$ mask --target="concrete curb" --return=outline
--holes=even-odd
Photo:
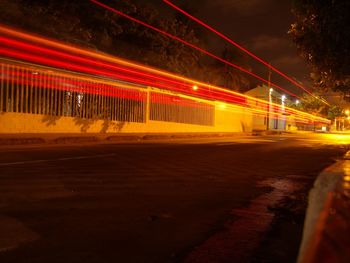
[[[31,144],[42,144],[46,142],[43,138],[34,137],[32,138],[17,138],[13,137],[15,138],[0,138],[0,145],[21,145],[26,144],[24,145]]]
[[[155,133],[141,133],[119,134],[107,133],[103,134],[99,133],[93,134],[87,134],[75,133],[69,134],[65,133],[39,134],[0,134],[0,146],[9,146],[32,145],[53,145],[87,143],[115,143],[158,140],[187,139],[217,138],[244,136],[258,136],[273,135],[292,134],[296,134],[299,132],[277,131],[254,131],[250,132],[232,132],[210,133],[161,133],[163,134]]]
[[[320,174],[314,184],[314,186],[309,195],[309,201],[304,226],[303,237],[298,256],[297,263],[330,262],[348,262],[350,255],[350,159],[346,158],[350,156],[348,152],[344,159],[339,161],[326,169]]]
[[[0,146],[8,146],[31,145],[52,145],[67,144],[90,143],[107,143],[130,142],[140,141],[163,140],[182,139],[211,138],[226,137],[247,136],[251,136],[253,133],[169,133],[165,134],[17,134],[19,135],[11,134],[4,134],[0,135]]]

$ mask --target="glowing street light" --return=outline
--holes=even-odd
[[[347,115],[349,115],[350,111],[348,110],[346,110],[345,113]]]
[[[222,109],[226,109],[226,104],[224,103],[220,103],[220,108]]]
[[[191,88],[196,91],[197,89],[198,91],[198,86],[196,85],[195,85]]]
[[[282,109],[284,112],[285,108],[285,102],[286,96],[284,95],[282,95],[281,98]]]
[[[296,100],[295,103],[297,105],[301,102],[298,100]]]

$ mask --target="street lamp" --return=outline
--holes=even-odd
[[[191,88],[195,91],[198,90],[198,86],[196,85],[195,85]]]
[[[346,120],[347,120],[347,124],[346,128],[348,128],[348,125],[350,118],[349,114],[350,112],[347,108],[347,110],[345,110],[345,114],[347,115]],[[343,129],[345,129],[345,122],[343,118]]]
[[[269,91],[269,102],[267,111],[266,124],[266,130],[269,130],[270,114],[270,110],[272,101],[272,92],[274,91],[273,88],[270,88]]]
[[[282,109],[284,112],[285,106],[285,102],[286,96],[284,95],[282,95],[281,98]]]

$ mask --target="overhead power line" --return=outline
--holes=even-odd
[[[97,5],[113,12],[121,16],[146,27],[153,30],[170,38],[178,41],[192,48],[213,58],[239,70],[265,83],[270,84],[270,86],[277,88],[294,97],[301,99],[299,96],[275,84],[244,68],[240,66],[226,60],[212,53],[193,44],[188,42],[181,38],[173,35],[160,29],[140,20],[135,18],[107,5],[100,2],[96,0],[89,0]]]
[[[163,0],[163,3],[164,2],[176,10],[180,12],[192,20],[196,22],[214,33],[220,37],[233,45],[253,58],[269,68],[283,77],[295,85],[303,90],[307,93],[313,96],[314,96],[310,91],[298,82],[293,79],[284,73],[280,71],[267,62],[262,59],[254,54],[231,39],[222,33],[207,24],[206,23],[190,14],[174,4],[168,0]],[[325,103],[329,105],[326,101]]]

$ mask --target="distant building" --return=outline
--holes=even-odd
[[[286,96],[265,85],[263,85],[255,88],[246,92],[245,94],[249,95],[249,96],[269,102],[269,105],[263,105],[259,107],[259,101],[254,101],[251,103],[255,103],[254,107],[261,109],[261,113],[254,114],[253,119],[253,130],[274,130],[278,131],[289,130],[294,129],[295,125],[293,120],[283,112],[284,110],[284,105],[288,105],[290,102]],[[277,104],[281,105],[281,111],[278,115],[272,110],[273,104]]]

